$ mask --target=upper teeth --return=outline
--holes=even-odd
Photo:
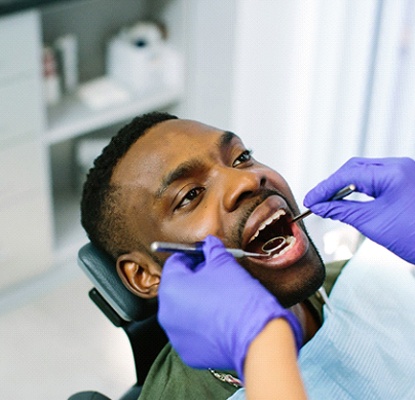
[[[281,216],[286,214],[287,213],[283,210],[281,209],[276,212],[270,217],[262,223],[256,232],[251,238],[249,242],[251,242],[257,238],[261,230],[262,230],[276,220],[278,220]]]

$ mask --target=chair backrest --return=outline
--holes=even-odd
[[[91,243],[88,243],[79,250],[78,257],[78,263],[85,273],[90,279],[98,291],[105,300],[125,322],[136,321],[141,321],[153,315],[157,312],[157,301],[146,300],[136,296],[125,287],[118,275],[116,269],[115,264],[111,257]]]
[[[147,300],[137,297],[125,287],[117,273],[115,264],[111,257],[91,243],[87,243],[78,252],[78,264],[94,284],[94,288],[89,293],[90,297],[101,310],[111,321],[115,325],[124,329],[130,341],[134,356],[137,379],[136,387],[142,385],[149,370],[156,357],[167,342],[167,337],[157,321],[157,299]]]

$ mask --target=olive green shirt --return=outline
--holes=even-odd
[[[201,370],[190,368],[182,362],[178,355],[172,348],[170,344],[167,344],[160,353],[151,368],[145,382],[139,399],[142,400],[212,400],[226,400],[239,388],[216,378],[209,370]],[[328,295],[346,262],[346,261],[333,262],[326,266],[327,274],[324,287]],[[322,307],[324,302],[318,292],[307,300],[311,310],[319,321],[323,323]],[[234,374],[231,370],[230,374]]]

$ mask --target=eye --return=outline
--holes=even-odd
[[[241,164],[246,162],[251,161],[252,157],[252,151],[250,150],[245,150],[236,158],[232,165],[232,167],[236,167]]]
[[[187,206],[192,202],[199,197],[199,196],[205,189],[202,187],[195,187],[188,191],[180,201],[176,208],[177,209],[179,209]]]

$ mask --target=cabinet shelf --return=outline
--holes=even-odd
[[[154,110],[168,107],[181,99],[182,94],[182,90],[178,88],[166,87],[160,87],[142,96],[132,95],[129,101],[106,108],[98,110],[93,110],[80,100],[77,95],[67,95],[56,105],[49,108],[48,113],[48,128],[45,136],[45,140],[48,144],[52,144],[76,137],[89,132],[132,118],[137,115]]]

